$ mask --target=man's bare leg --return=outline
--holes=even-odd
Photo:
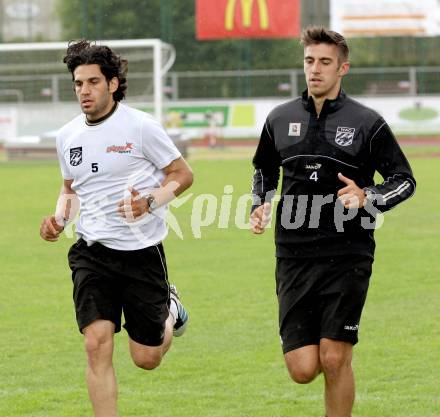
[[[319,359],[319,345],[309,345],[287,352],[284,356],[286,365],[290,375],[293,380],[294,381],[301,384],[306,384],[314,380],[321,370]]]
[[[351,364],[352,360],[352,344],[323,338],[320,344],[320,360],[325,379],[325,400],[327,417],[350,417],[354,403],[355,393],[355,383],[354,376]]]
[[[170,348],[173,336],[173,327],[175,320],[170,314],[165,324],[165,331],[163,344],[159,346],[148,346],[140,344],[129,338],[129,347],[132,358],[137,367],[147,370],[151,370],[159,366],[163,357],[168,350]]]
[[[85,349],[87,354],[88,363],[86,371],[86,378],[89,395],[94,411],[95,417],[117,417],[117,387],[115,374],[112,361],[114,344],[114,333],[115,327],[112,322],[104,320],[96,320],[87,327],[83,329],[85,345]]]

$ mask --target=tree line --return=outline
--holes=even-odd
[[[118,39],[159,38],[174,45],[178,54],[173,71],[268,69],[278,69],[297,68],[302,66],[302,49],[297,39],[250,39],[207,41],[197,41],[195,35],[195,0],[189,0],[107,0],[58,0],[56,12],[61,21],[63,41],[84,37],[90,39]],[[427,66],[440,65],[439,37],[376,37],[374,38],[349,38],[352,67]]]

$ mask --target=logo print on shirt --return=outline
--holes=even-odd
[[[343,146],[348,146],[352,144],[355,132],[355,128],[343,127],[338,127],[336,132],[335,141],[338,145]]]
[[[319,170],[322,166],[322,164],[318,163],[314,163],[316,164],[307,164],[305,165],[305,169],[312,170]]]
[[[346,325],[344,326],[344,330],[354,331],[358,331],[359,327],[359,325],[357,324],[355,325]]]
[[[126,142],[126,145],[120,146],[115,145],[109,146],[107,148],[107,153],[115,153],[124,154],[131,153],[131,152],[133,149],[133,143],[130,143]]]
[[[288,136],[300,136],[301,130],[301,123],[289,123],[289,129]]]
[[[71,148],[70,151],[70,165],[75,166],[77,166],[81,164],[82,162],[82,147],[77,147],[75,148]]]

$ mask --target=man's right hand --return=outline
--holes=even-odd
[[[57,241],[60,235],[65,228],[57,222],[54,215],[52,215],[44,218],[41,224],[40,229],[40,235],[44,240],[48,241],[53,242]]]
[[[267,202],[262,205],[258,207],[252,212],[250,217],[251,231],[255,234],[261,234],[265,232],[265,228],[271,219],[271,204]]]

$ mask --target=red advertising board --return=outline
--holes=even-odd
[[[196,0],[196,35],[198,40],[211,40],[229,38],[281,38],[298,37],[300,33],[300,0]]]

